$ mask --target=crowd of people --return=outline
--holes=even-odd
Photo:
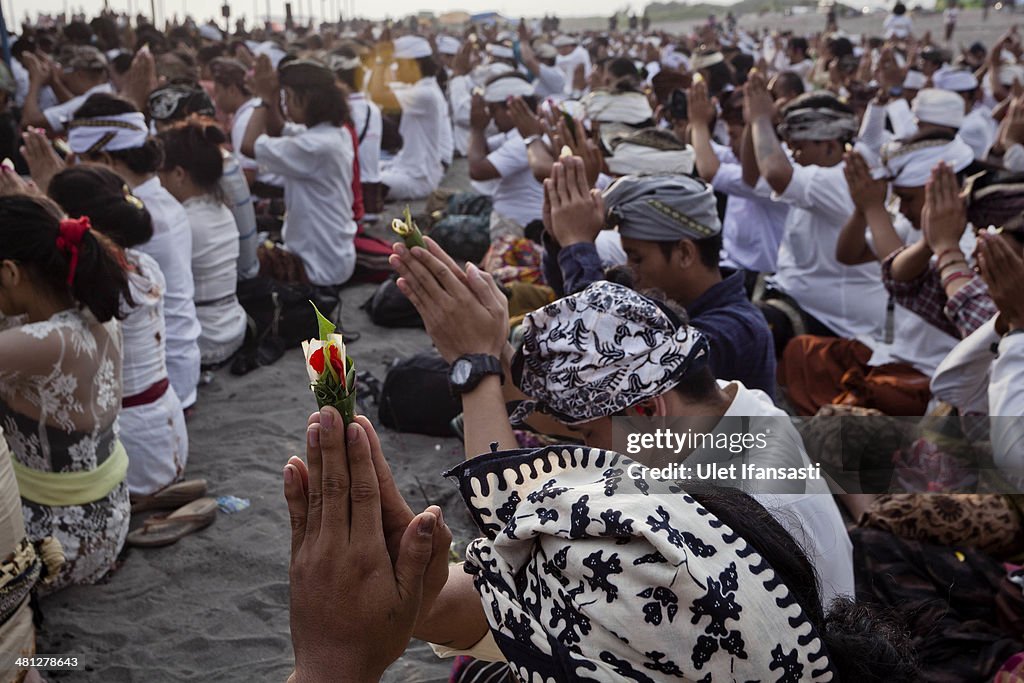
[[[239,375],[276,358],[309,300],[341,324],[339,290],[354,283],[385,282],[428,332],[458,403],[466,461],[448,470],[482,535],[450,566],[451,533],[437,505],[415,515],[400,495],[371,420],[323,408],[306,425],[307,459],[291,458],[282,477],[292,526],[291,605],[296,681],[377,680],[414,636],[453,660],[452,681],[546,680],[1009,681],[1024,680],[1024,507],[1017,492],[1024,478],[1024,323],[1024,46],[1014,27],[992,45],[951,51],[957,8],[947,8],[945,43],[918,33],[899,2],[874,37],[744,30],[733,15],[675,35],[651,28],[649,17],[603,31],[570,32],[551,19],[441,31],[419,25],[363,22],[225,31],[189,21],[164,27],[110,13],[21,26],[0,77],[0,485],[6,530],[0,538],[0,651],[31,654],[35,640],[30,597],[97,581],[115,571],[125,546],[166,546],[211,523],[217,511],[203,480],[188,478],[189,427],[202,386],[222,367]],[[651,417],[710,432],[759,420],[772,425],[769,447],[744,451],[743,462],[767,467],[828,470],[826,478],[784,485],[636,479],[623,474],[646,456],[623,455],[616,431]],[[419,203],[427,246],[384,245],[392,217]],[[472,192],[453,193],[444,182],[464,167]],[[720,462],[697,447],[677,457],[691,465]]]

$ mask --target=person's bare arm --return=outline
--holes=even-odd
[[[23,128],[34,127],[51,130],[48,121],[39,105],[39,95],[49,76],[48,68],[52,68],[34,54],[27,52],[22,55],[22,62],[29,73],[29,87],[21,115],[21,123]]]
[[[850,152],[845,155],[844,175],[848,184],[848,189],[856,210],[842,229],[837,242],[836,257],[839,262],[848,265],[856,265],[877,260],[881,261],[904,244],[893,228],[891,218],[884,205],[889,183],[885,180],[877,180],[872,177],[870,169],[861,155],[855,152]],[[868,245],[865,233],[865,228],[870,228],[875,251]]]
[[[756,186],[760,179],[760,171],[757,164],[756,156],[753,145],[753,137],[750,125],[749,124],[744,127],[742,135],[741,146],[741,157],[742,177],[745,184],[752,188]]]
[[[745,87],[745,105],[750,115],[749,121],[752,134],[753,147],[759,173],[769,184],[774,192],[780,194],[784,193],[792,178],[793,168],[776,134],[773,123],[774,106],[761,74],[754,73]]]
[[[475,589],[472,576],[465,572],[462,564],[449,565],[449,578],[427,614],[421,615],[413,634],[414,638],[446,647],[455,650],[468,650],[478,643],[488,632],[489,626],[484,612],[479,593]]]
[[[909,246],[897,255],[892,264],[891,271],[893,280],[900,282],[915,280],[925,273],[929,265],[932,256],[932,252],[925,240],[921,240]]]
[[[873,261],[875,258],[868,245],[865,238],[865,232],[867,224],[864,214],[859,211],[855,211],[841,229],[836,246],[836,260],[845,265],[856,265]]]
[[[691,136],[691,142],[695,152],[697,172],[708,183],[717,175],[720,165],[720,161],[715,153],[711,144],[711,123],[714,117],[714,103],[709,99],[707,87],[703,80],[694,83],[689,92],[688,103],[688,108]]]
[[[285,121],[280,102],[280,90],[277,73],[267,55],[261,55],[257,60],[252,82],[253,91],[262,99],[262,105],[254,108],[241,145],[241,153],[250,158],[255,159],[255,143],[260,135],[267,134],[274,138],[280,136],[284,128]]]
[[[470,179],[478,181],[484,181],[499,178],[500,174],[491,162],[487,158],[489,151],[487,143],[486,130],[490,117],[483,99],[481,95],[473,95],[471,107],[470,122],[470,135],[467,156]]]

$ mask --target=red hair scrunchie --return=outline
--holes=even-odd
[[[59,226],[59,232],[56,242],[57,248],[69,256],[69,267],[67,279],[67,284],[72,286],[78,263],[79,251],[85,233],[91,229],[91,224],[88,217],[83,217],[76,219],[67,218],[61,220]]]

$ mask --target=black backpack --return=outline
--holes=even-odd
[[[398,431],[442,437],[457,436],[451,425],[452,420],[462,412],[461,400],[451,394],[448,381],[449,365],[433,350],[404,359],[395,361],[389,369],[384,381],[379,403],[379,420],[382,425]]]

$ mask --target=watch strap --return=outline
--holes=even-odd
[[[467,360],[471,363],[472,369],[465,383],[455,384],[449,379],[449,384],[452,392],[457,395],[471,391],[476,388],[483,379],[490,375],[498,375],[504,385],[504,371],[499,357],[488,354],[466,354],[453,361],[452,367],[461,360]]]

